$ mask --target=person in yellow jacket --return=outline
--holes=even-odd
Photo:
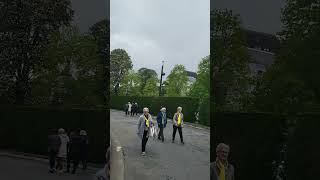
[[[178,107],[177,110],[178,111],[174,114],[173,121],[173,132],[172,141],[174,144],[175,138],[175,137],[177,129],[178,129],[180,137],[181,143],[184,144],[182,130],[184,121],[184,117],[182,113],[182,107]]]
[[[211,180],[234,180],[234,168],[228,161],[228,157],[230,149],[230,148],[227,144],[221,143],[217,146],[216,151],[216,161],[211,164],[211,168],[210,172]]]

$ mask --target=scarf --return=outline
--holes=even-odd
[[[181,125],[181,114],[179,112],[178,117],[178,125]]]
[[[165,118],[165,114],[166,113],[162,112],[162,123],[164,126],[165,120],[164,122]]]
[[[146,125],[149,129],[149,118],[150,118],[148,114],[148,120],[144,114],[145,123],[146,121]]]
[[[217,160],[219,170],[220,170],[219,176],[219,180],[225,180],[226,174],[226,168],[228,165],[229,164],[224,165],[222,162],[218,161]]]

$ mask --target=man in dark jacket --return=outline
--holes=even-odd
[[[69,173],[70,171],[70,167],[72,156],[71,151],[71,147],[73,136],[75,135],[75,131],[71,131],[73,132],[70,132],[69,136],[70,140],[68,144],[67,145],[67,168],[66,172]]]
[[[80,151],[80,159],[82,163],[83,170],[86,170],[87,168],[88,153],[89,139],[86,131],[85,130],[81,130],[80,133],[80,135],[82,139]]]
[[[48,137],[48,147],[49,159],[49,163],[50,167],[49,172],[52,173],[54,172],[55,163],[58,152],[61,144],[61,140],[56,131],[57,130],[52,129]]]
[[[158,114],[157,119],[158,127],[160,130],[160,131],[158,135],[158,139],[163,141],[161,142],[164,142],[164,135],[163,131],[166,126],[167,123],[166,108],[163,107]]]
[[[134,116],[136,114],[137,108],[136,104],[135,104],[133,101],[132,106],[131,116]]]
[[[79,162],[81,158],[81,149],[83,146],[83,140],[81,136],[80,135],[80,129],[78,129],[71,139],[72,143],[71,144],[70,150],[71,156],[72,161],[73,159],[73,167],[72,174],[75,174],[77,167],[78,169]]]

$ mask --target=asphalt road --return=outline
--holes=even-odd
[[[145,157],[141,156],[141,139],[136,135],[137,129],[138,116],[133,117],[125,116],[125,113],[121,111],[111,110],[110,113],[112,138],[118,139],[124,151],[125,159],[125,174],[126,180],[205,180],[209,180],[210,176],[209,170],[210,158],[209,152],[210,148],[210,130],[198,129],[187,126],[183,128],[183,133],[185,144],[181,144],[178,132],[177,131],[175,144],[171,142],[172,134],[172,123],[168,121],[168,124],[164,131],[165,141],[164,143],[156,139],[156,140],[149,138],[146,149],[147,154]]]
[[[76,174],[72,175],[73,174],[64,174],[60,175],[56,174],[50,174],[48,171],[48,165],[47,163],[31,160],[22,159],[18,158],[13,158],[4,156],[0,156],[0,179],[3,180],[93,180],[93,173],[87,172],[82,172],[81,168]]]

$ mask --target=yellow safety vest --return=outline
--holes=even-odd
[[[179,112],[178,117],[178,125],[181,125],[181,114]]]

